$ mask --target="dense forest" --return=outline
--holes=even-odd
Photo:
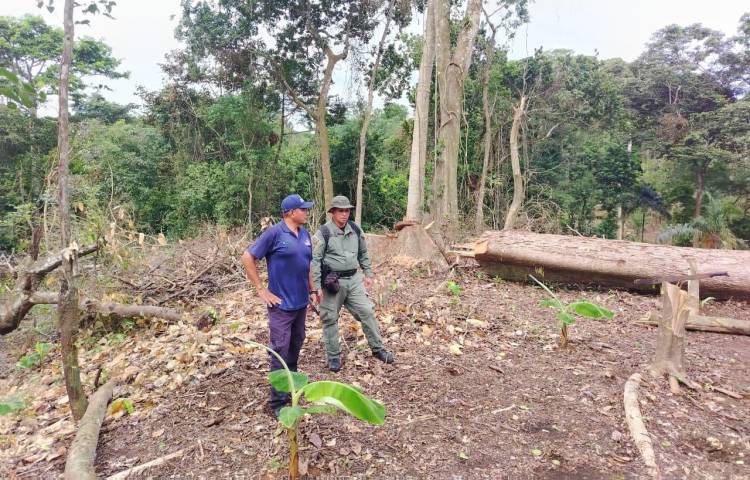
[[[421,131],[425,158],[416,169],[419,213],[467,230],[504,227],[512,203],[515,225],[534,230],[729,248],[743,247],[750,236],[750,13],[738,19],[737,35],[728,36],[701,25],[669,25],[656,32],[635,62],[581,55],[568,50],[539,50],[527,58],[509,60],[504,45],[528,18],[525,1],[504,1],[496,12],[466,11],[473,28],[445,24],[450,31],[407,34],[408,26],[438,7],[395,1],[346,3],[346,7],[296,1],[226,2],[184,2],[176,34],[185,47],[168,55],[162,67],[168,81],[160,91],[140,91],[143,106],[113,104],[101,95],[108,79],[127,76],[105,43],[84,37],[76,40],[72,68],[71,203],[82,236],[101,235],[113,213],[127,219],[135,231],[179,237],[195,234],[206,224],[259,230],[259,218],[278,215],[278,201],[291,191],[324,203],[332,192],[360,199],[362,224],[369,230],[388,228],[406,216],[411,162],[420,163],[417,132]],[[0,249],[25,251],[37,227],[48,233],[56,221],[56,119],[37,115],[38,106],[57,89],[63,30],[34,16],[0,18],[0,64],[4,99],[0,108]],[[331,92],[334,78],[345,79],[370,95],[346,104]],[[463,61],[456,75],[441,76],[442,62]],[[437,42],[439,51],[453,51],[453,59],[425,58]],[[425,107],[424,122],[415,128],[415,108]],[[412,82],[420,70],[428,72],[426,81]],[[373,95],[382,100],[382,107],[372,108]],[[424,105],[415,106],[421,85]],[[456,19],[465,13],[455,6],[451,13]]]

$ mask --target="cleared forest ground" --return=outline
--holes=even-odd
[[[571,349],[561,351],[554,312],[538,305],[544,294],[540,288],[490,278],[474,267],[460,267],[446,276],[419,268],[407,269],[386,262],[379,265],[378,316],[384,337],[397,356],[396,365],[386,366],[371,357],[358,324],[347,314],[341,320],[345,354],[343,371],[335,375],[326,370],[319,319],[311,313],[300,366],[313,380],[334,379],[352,383],[387,406],[386,425],[372,428],[344,415],[309,418],[302,423],[301,463],[309,478],[556,478],[646,478],[646,471],[626,428],[622,402],[623,386],[629,375],[646,367],[654,352],[656,329],[632,325],[647,312],[660,306],[659,298],[619,292],[557,290],[562,301],[586,298],[616,312],[612,321],[581,320],[571,330]],[[124,379],[114,398],[129,398],[134,410],[109,413],[100,438],[96,471],[103,477],[182,449],[182,455],[133,478],[286,478],[287,439],[267,410],[266,354],[238,346],[231,338],[267,341],[265,310],[255,295],[240,283],[201,302],[212,309],[218,322],[199,330],[195,324],[205,308],[195,308],[194,324],[152,321],[136,326],[126,335],[110,334],[85,343],[81,355],[85,384],[91,385],[100,365],[107,376]],[[707,388],[712,385],[746,393],[750,383],[750,337],[689,332],[686,358],[688,375],[705,388],[673,396],[665,380],[650,380],[641,386],[641,407],[664,478],[750,478],[750,399],[734,399]],[[27,328],[0,339],[0,392],[27,394],[29,406],[19,414],[0,416],[0,478],[59,478],[74,431],[59,370],[59,353],[55,349],[40,370],[19,370],[12,365],[31,343]],[[730,301],[705,305],[705,314],[750,320],[749,305]],[[461,290],[445,287],[451,279]]]

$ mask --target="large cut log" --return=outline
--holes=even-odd
[[[529,273],[543,280],[564,283],[572,283],[598,287],[638,290],[658,294],[660,285],[655,285],[634,284],[635,279],[686,276],[690,274],[689,260],[694,258],[701,272],[714,271],[728,272],[728,276],[701,279],[701,295],[719,298],[730,298],[750,300],[750,251],[701,249],[593,238],[543,234],[514,230],[501,231],[488,231],[475,243],[474,256],[481,266],[492,274],[511,280],[526,280]]]

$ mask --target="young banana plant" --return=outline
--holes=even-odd
[[[544,299],[540,303],[542,307],[547,307],[556,309],[560,327],[561,337],[561,347],[567,350],[568,340],[568,326],[575,326],[575,315],[586,318],[599,319],[603,318],[610,319],[614,316],[613,312],[595,304],[587,301],[579,301],[567,304],[558,299],[550,289],[532,275],[528,275],[532,280],[538,284],[549,294],[551,298]]]
[[[352,386],[344,383],[329,381],[318,381],[309,383],[307,374],[290,371],[283,358],[267,346],[254,342],[245,340],[245,342],[255,347],[265,349],[279,360],[283,368],[269,373],[268,378],[271,385],[278,391],[291,394],[291,406],[286,406],[280,410],[278,420],[286,429],[288,434],[290,455],[289,466],[290,479],[295,480],[299,477],[298,432],[299,423],[305,414],[313,415],[323,413],[334,414],[339,410],[349,414],[362,421],[375,425],[381,425],[385,422],[386,410],[383,404],[378,401],[368,397]],[[300,402],[303,397],[306,402],[303,406]]]

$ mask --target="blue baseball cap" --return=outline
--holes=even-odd
[[[291,194],[284,198],[281,203],[282,212],[286,212],[295,209],[311,209],[315,203],[309,201],[305,202],[300,195],[296,194]]]

